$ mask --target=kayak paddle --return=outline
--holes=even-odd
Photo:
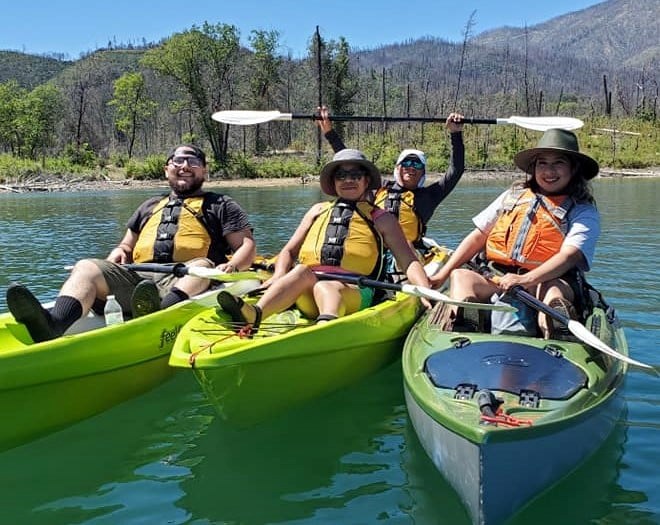
[[[516,286],[510,290],[519,300],[538,311],[545,313],[554,319],[567,326],[569,330],[572,334],[583,342],[596,349],[608,355],[624,362],[644,369],[651,370],[657,375],[657,372],[653,366],[640,362],[620,353],[606,344],[579,322],[571,319],[555,309],[542,302],[519,286]]]
[[[516,312],[516,308],[509,305],[498,305],[486,303],[474,303],[455,300],[436,290],[416,285],[392,283],[374,280],[361,276],[315,272],[316,276],[320,279],[331,280],[337,280],[361,286],[391,290],[418,297],[422,297],[434,301],[478,309]],[[166,273],[171,273],[177,277],[182,277],[187,275],[225,282],[230,282],[251,279],[265,279],[271,276],[270,272],[262,270],[254,271],[233,272],[229,273],[213,268],[197,267],[189,267],[182,263],[172,264],[141,263],[137,264],[125,264],[124,267],[135,271]]]
[[[257,271],[224,272],[216,268],[210,268],[195,266],[187,266],[183,263],[171,264],[145,263],[138,263],[134,264],[126,264],[122,267],[135,271],[162,273],[170,273],[177,277],[182,277],[187,275],[224,282],[231,282],[249,279],[262,279],[270,277],[270,273]]]
[[[571,130],[581,128],[584,123],[577,118],[553,116],[545,117],[512,116],[507,118],[488,118],[464,117],[462,122],[466,124],[512,124],[523,128],[540,131],[556,128]],[[273,121],[288,121],[296,119],[320,120],[319,115],[310,115],[286,113],[275,111],[229,110],[225,110],[212,113],[212,118],[219,122],[235,125],[255,125]],[[332,121],[386,122],[445,122],[447,117],[400,117],[333,115],[328,118]]]
[[[515,312],[518,310],[514,307],[509,305],[499,305],[487,303],[475,303],[456,300],[436,290],[418,285],[394,283],[374,280],[361,276],[341,274],[335,274],[320,272],[315,272],[317,278],[325,280],[336,280],[362,286],[397,291],[406,294],[439,302],[478,309]]]

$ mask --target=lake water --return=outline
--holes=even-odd
[[[173,379],[146,394],[54,434],[0,454],[0,506],[3,523],[30,524],[276,524],[469,524],[468,518],[454,492],[434,469],[418,443],[406,414],[399,362],[361,383],[305,405],[255,427],[237,432],[223,425],[206,402],[191,374],[179,370]],[[516,517],[514,524],[660,524],[660,491],[657,474],[660,463],[660,380],[639,372],[630,372],[623,391],[628,411],[607,443],[587,463]],[[6,310],[4,292],[9,281],[28,283],[41,300],[53,299],[70,263],[83,256],[104,256],[123,234],[125,221],[136,206],[153,192],[114,191],[93,193],[0,195],[0,244],[3,264],[0,273],[0,310]],[[633,358],[658,365],[657,342],[660,336],[660,296],[657,266],[660,259],[657,206],[660,196],[660,179],[601,179],[593,184],[603,219],[603,230],[590,280],[617,309],[625,327]],[[277,188],[231,188],[224,191],[238,199],[250,213],[261,253],[275,253],[299,222],[304,211],[321,196],[316,186]],[[494,198],[507,182],[461,182],[435,215],[428,232],[442,244],[455,247],[470,227],[469,218]]]

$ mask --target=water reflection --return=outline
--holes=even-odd
[[[405,488],[410,500],[408,511],[412,523],[419,525],[471,525],[471,520],[458,495],[435,467],[423,448],[416,435],[411,420],[407,418],[405,429],[405,447],[401,454],[402,463],[401,467],[406,476]]]
[[[194,463],[191,475],[181,485],[186,494],[179,503],[190,512],[192,519],[249,524],[285,522],[306,523],[352,523],[357,515],[361,522],[368,523],[401,514],[400,502],[404,495],[402,488],[404,481],[398,469],[405,415],[401,390],[391,385],[400,385],[399,363],[391,366],[360,384],[328,396],[291,411],[276,419],[243,431],[232,430],[216,420],[190,451],[181,457],[181,461]],[[213,498],[208,498],[209,487],[213,487]]]
[[[626,490],[617,483],[620,471],[626,467],[622,462],[627,426],[622,422],[617,424],[613,432],[603,445],[587,462],[516,515],[509,525],[520,525],[532,523],[539,525],[555,525],[559,523],[631,523],[631,520],[612,519],[621,512],[616,502],[622,498],[637,499],[641,494],[637,491]],[[541,455],[544,451],[538,451]]]
[[[154,516],[153,523],[163,523],[181,513],[175,504],[181,492],[176,483],[190,471],[175,463],[175,458],[204,431],[213,418],[211,408],[205,413],[197,408],[206,404],[191,374],[177,374],[173,379],[135,400],[117,406],[106,412],[39,440],[0,454],[0,506],[5,517],[11,517],[9,522],[22,524],[125,523],[144,520],[144,516]],[[184,522],[175,518],[171,523]]]

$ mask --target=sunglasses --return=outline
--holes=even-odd
[[[420,170],[424,169],[424,165],[421,161],[409,159],[406,159],[401,162],[401,166],[406,168],[410,168],[411,167],[415,169]]]
[[[340,168],[335,171],[334,175],[334,179],[339,181],[350,180],[357,181],[362,179],[366,174],[364,170],[358,169],[347,170],[347,169]]]
[[[194,168],[203,167],[203,161],[197,157],[193,156],[175,156],[170,159],[171,165],[178,168],[183,167],[187,161],[189,167]]]

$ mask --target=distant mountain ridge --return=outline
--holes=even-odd
[[[588,8],[556,17],[543,23],[525,28],[506,27],[485,32],[470,38],[464,51],[463,45],[432,37],[382,46],[372,50],[362,50],[356,53],[357,63],[362,70],[389,70],[391,81],[398,84],[420,82],[440,87],[458,83],[458,71],[462,72],[463,83],[460,88],[474,97],[527,89],[522,79],[527,79],[528,87],[538,97],[541,91],[548,97],[602,97],[603,76],[608,76],[611,85],[622,86],[623,96],[631,98],[634,88],[633,78],[645,76],[651,84],[659,82],[660,59],[660,0],[609,0]],[[465,61],[460,60],[465,50]]]
[[[525,28],[504,27],[487,31],[472,37],[467,44],[472,63],[470,67],[480,75],[505,53],[520,57],[527,53],[531,70],[543,77],[545,70],[573,61],[571,67],[578,65],[578,70],[559,73],[568,85],[579,84],[585,80],[577,77],[581,74],[594,79],[606,72],[627,68],[660,67],[660,0],[608,0],[593,6],[560,16],[539,24]],[[431,37],[384,45],[374,49],[364,49],[354,52],[361,68],[390,68],[395,70],[402,65],[409,72],[420,72],[429,68],[443,70],[442,63],[457,65],[462,45]],[[0,83],[14,78],[24,87],[32,88],[59,75],[64,70],[85,58],[74,61],[63,61],[44,56],[27,54],[15,51],[0,51]]]
[[[654,60],[660,60],[660,0],[609,0],[582,10],[562,15],[540,24],[526,28],[503,28],[486,31],[472,39],[472,43],[489,47],[500,47],[507,44],[520,52],[523,48],[526,33],[528,46],[543,49],[547,52],[557,53],[591,61],[595,64],[641,67]]]
[[[70,66],[73,62],[59,60],[54,58],[38,55],[33,55],[15,51],[10,51],[0,50],[0,84],[10,80],[16,80],[19,85],[31,89],[52,79]]]

